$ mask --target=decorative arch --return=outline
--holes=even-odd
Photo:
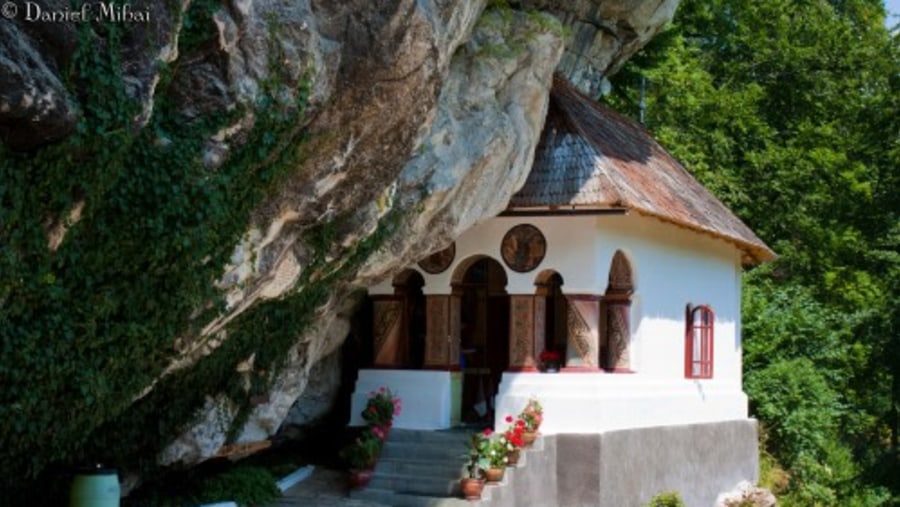
[[[547,295],[548,289],[552,287],[554,284],[563,285],[563,277],[559,272],[553,269],[545,269],[538,273],[535,278],[534,284],[536,287],[536,295]]]
[[[507,272],[499,261],[487,255],[475,255],[465,259],[456,267],[451,278],[451,295],[447,297],[449,324],[449,347],[441,345],[440,337],[434,336],[434,344],[440,350],[447,349],[450,361],[455,361],[464,370],[461,401],[461,420],[468,422],[483,422],[493,416],[493,400],[503,373],[511,360],[508,340],[510,320],[510,298],[506,291],[508,280]]]
[[[616,250],[612,259],[608,279],[607,294],[625,294],[630,296],[634,292],[635,286],[635,279],[634,275],[633,264],[627,254],[621,250]]]
[[[606,352],[605,364],[607,368],[617,372],[631,372],[631,330],[630,321],[631,297],[635,290],[635,281],[633,265],[626,253],[618,249],[613,256],[610,267],[607,289],[603,299],[604,328],[602,341]]]
[[[470,269],[478,262],[488,259],[497,265],[501,269],[493,271],[497,278],[496,285],[501,283],[504,289],[508,283],[508,276],[505,269],[499,261],[488,255],[480,254],[475,254],[461,261],[455,268],[451,277],[451,287],[457,287],[464,283],[467,276],[472,276]]]
[[[593,294],[575,294],[563,293],[562,288],[565,279],[554,269],[546,269],[535,277],[535,308],[542,310],[545,316],[543,323],[537,323],[537,327],[543,326],[544,332],[543,340],[546,344],[546,349],[562,353],[567,371],[600,371],[600,296]]]
[[[397,293],[398,289],[411,283],[419,286],[420,287],[424,286],[425,282],[424,276],[415,269],[411,268],[405,268],[392,278],[392,284],[395,289],[395,293]]]

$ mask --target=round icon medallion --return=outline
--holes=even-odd
[[[521,224],[512,228],[504,235],[501,245],[501,256],[509,268],[517,272],[528,272],[536,268],[542,261],[546,253],[546,239],[538,228],[530,224]]]
[[[418,265],[425,271],[430,274],[438,274],[446,270],[452,263],[455,257],[455,243],[451,243],[449,246],[439,251],[435,252],[418,262]]]

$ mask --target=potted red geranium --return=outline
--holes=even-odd
[[[467,476],[461,479],[461,487],[464,497],[468,500],[476,500],[480,499],[482,491],[485,485],[485,472],[490,466],[489,454],[491,445],[490,438],[490,430],[485,430],[485,432],[471,435],[466,467],[467,471]]]
[[[511,415],[504,418],[509,425],[504,433],[507,444],[507,466],[513,466],[517,465],[520,457],[520,451],[525,445],[523,434],[525,433],[526,423],[521,417],[514,419]]]
[[[531,445],[537,437],[538,430],[543,421],[543,408],[540,402],[535,398],[530,398],[522,411],[517,417],[524,422],[524,431],[522,437],[525,446]]]
[[[562,357],[559,351],[546,349],[539,356],[540,363],[544,372],[558,372],[560,368]]]
[[[360,489],[365,487],[371,479],[374,467],[385,441],[387,440],[395,417],[399,415],[401,410],[401,400],[397,397],[387,387],[382,387],[376,392],[371,392],[366,406],[361,415],[367,424],[355,441],[343,449],[340,454],[349,466],[351,488]]]
[[[350,484],[353,489],[360,489],[365,487],[371,479],[372,472],[383,444],[383,433],[376,428],[366,428],[353,442],[342,450],[340,454],[349,466]]]

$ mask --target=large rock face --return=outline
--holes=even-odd
[[[251,216],[217,285],[227,304],[195,333],[179,335],[166,364],[148,385],[127,395],[133,405],[142,403],[171,377],[206,361],[233,338],[232,328],[250,310],[291,297],[327,280],[325,292],[312,311],[312,320],[271,371],[258,365],[257,353],[249,354],[231,373],[236,378],[264,378],[269,386],[266,401],[248,408],[213,388],[189,425],[159,454],[162,463],[195,462],[215,454],[230,434],[237,442],[263,439],[277,431],[295,400],[316,381],[309,376],[318,360],[332,353],[347,335],[353,292],[392,274],[447,243],[474,224],[501,211],[514,191],[524,182],[543,123],[552,74],[558,70],[584,89],[596,92],[602,80],[671,19],[678,0],[630,0],[528,1],[487,8],[484,0],[291,1],[231,0],[202,9],[155,0],[144,0],[139,9],[152,13],[152,22],[130,27],[121,42],[121,77],[126,93],[142,103],[129,128],[143,129],[156,114],[176,114],[182,123],[229,111],[230,124],[208,137],[196,158],[212,173],[225,166],[258,124],[260,97],[272,97],[282,105],[306,101],[306,111],[273,146],[282,153],[303,152],[284,180],[252,206]],[[75,129],[86,92],[62,74],[78,43],[104,49],[108,39],[101,30],[78,33],[73,23],[42,25],[21,20],[0,22],[0,137],[10,149],[32,149],[66,137]],[[48,246],[53,252],[78,236],[82,208],[92,209],[89,194],[59,216],[49,217]],[[193,32],[205,14],[214,29],[208,38]],[[316,244],[307,233],[327,226],[328,245]],[[385,230],[391,231],[368,252],[359,247]],[[266,336],[258,336],[258,352],[265,351]],[[170,142],[162,134],[156,142],[165,147]],[[160,97],[161,81],[171,82]],[[274,163],[274,155],[258,164]]]

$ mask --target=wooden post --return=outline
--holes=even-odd
[[[537,371],[538,363],[537,357],[544,348],[545,344],[545,323],[546,299],[532,295],[510,295],[510,334],[509,338],[510,354],[510,360],[509,369],[515,371]]]
[[[443,295],[426,295],[426,333],[425,356],[425,367],[432,369],[459,369],[460,342],[460,300],[459,296]]]
[[[403,297],[390,295],[372,296],[373,304],[373,324],[374,356],[373,365],[379,367],[401,367],[403,346],[402,340],[403,326]]]
[[[588,294],[567,294],[567,330],[568,330],[565,368],[575,370],[599,371],[600,362],[600,296]]]
[[[605,303],[607,310],[607,318],[606,327],[608,334],[608,357],[607,368],[618,373],[631,373],[630,354],[631,333],[630,328],[630,309],[631,303],[630,298],[619,298],[607,296]]]

